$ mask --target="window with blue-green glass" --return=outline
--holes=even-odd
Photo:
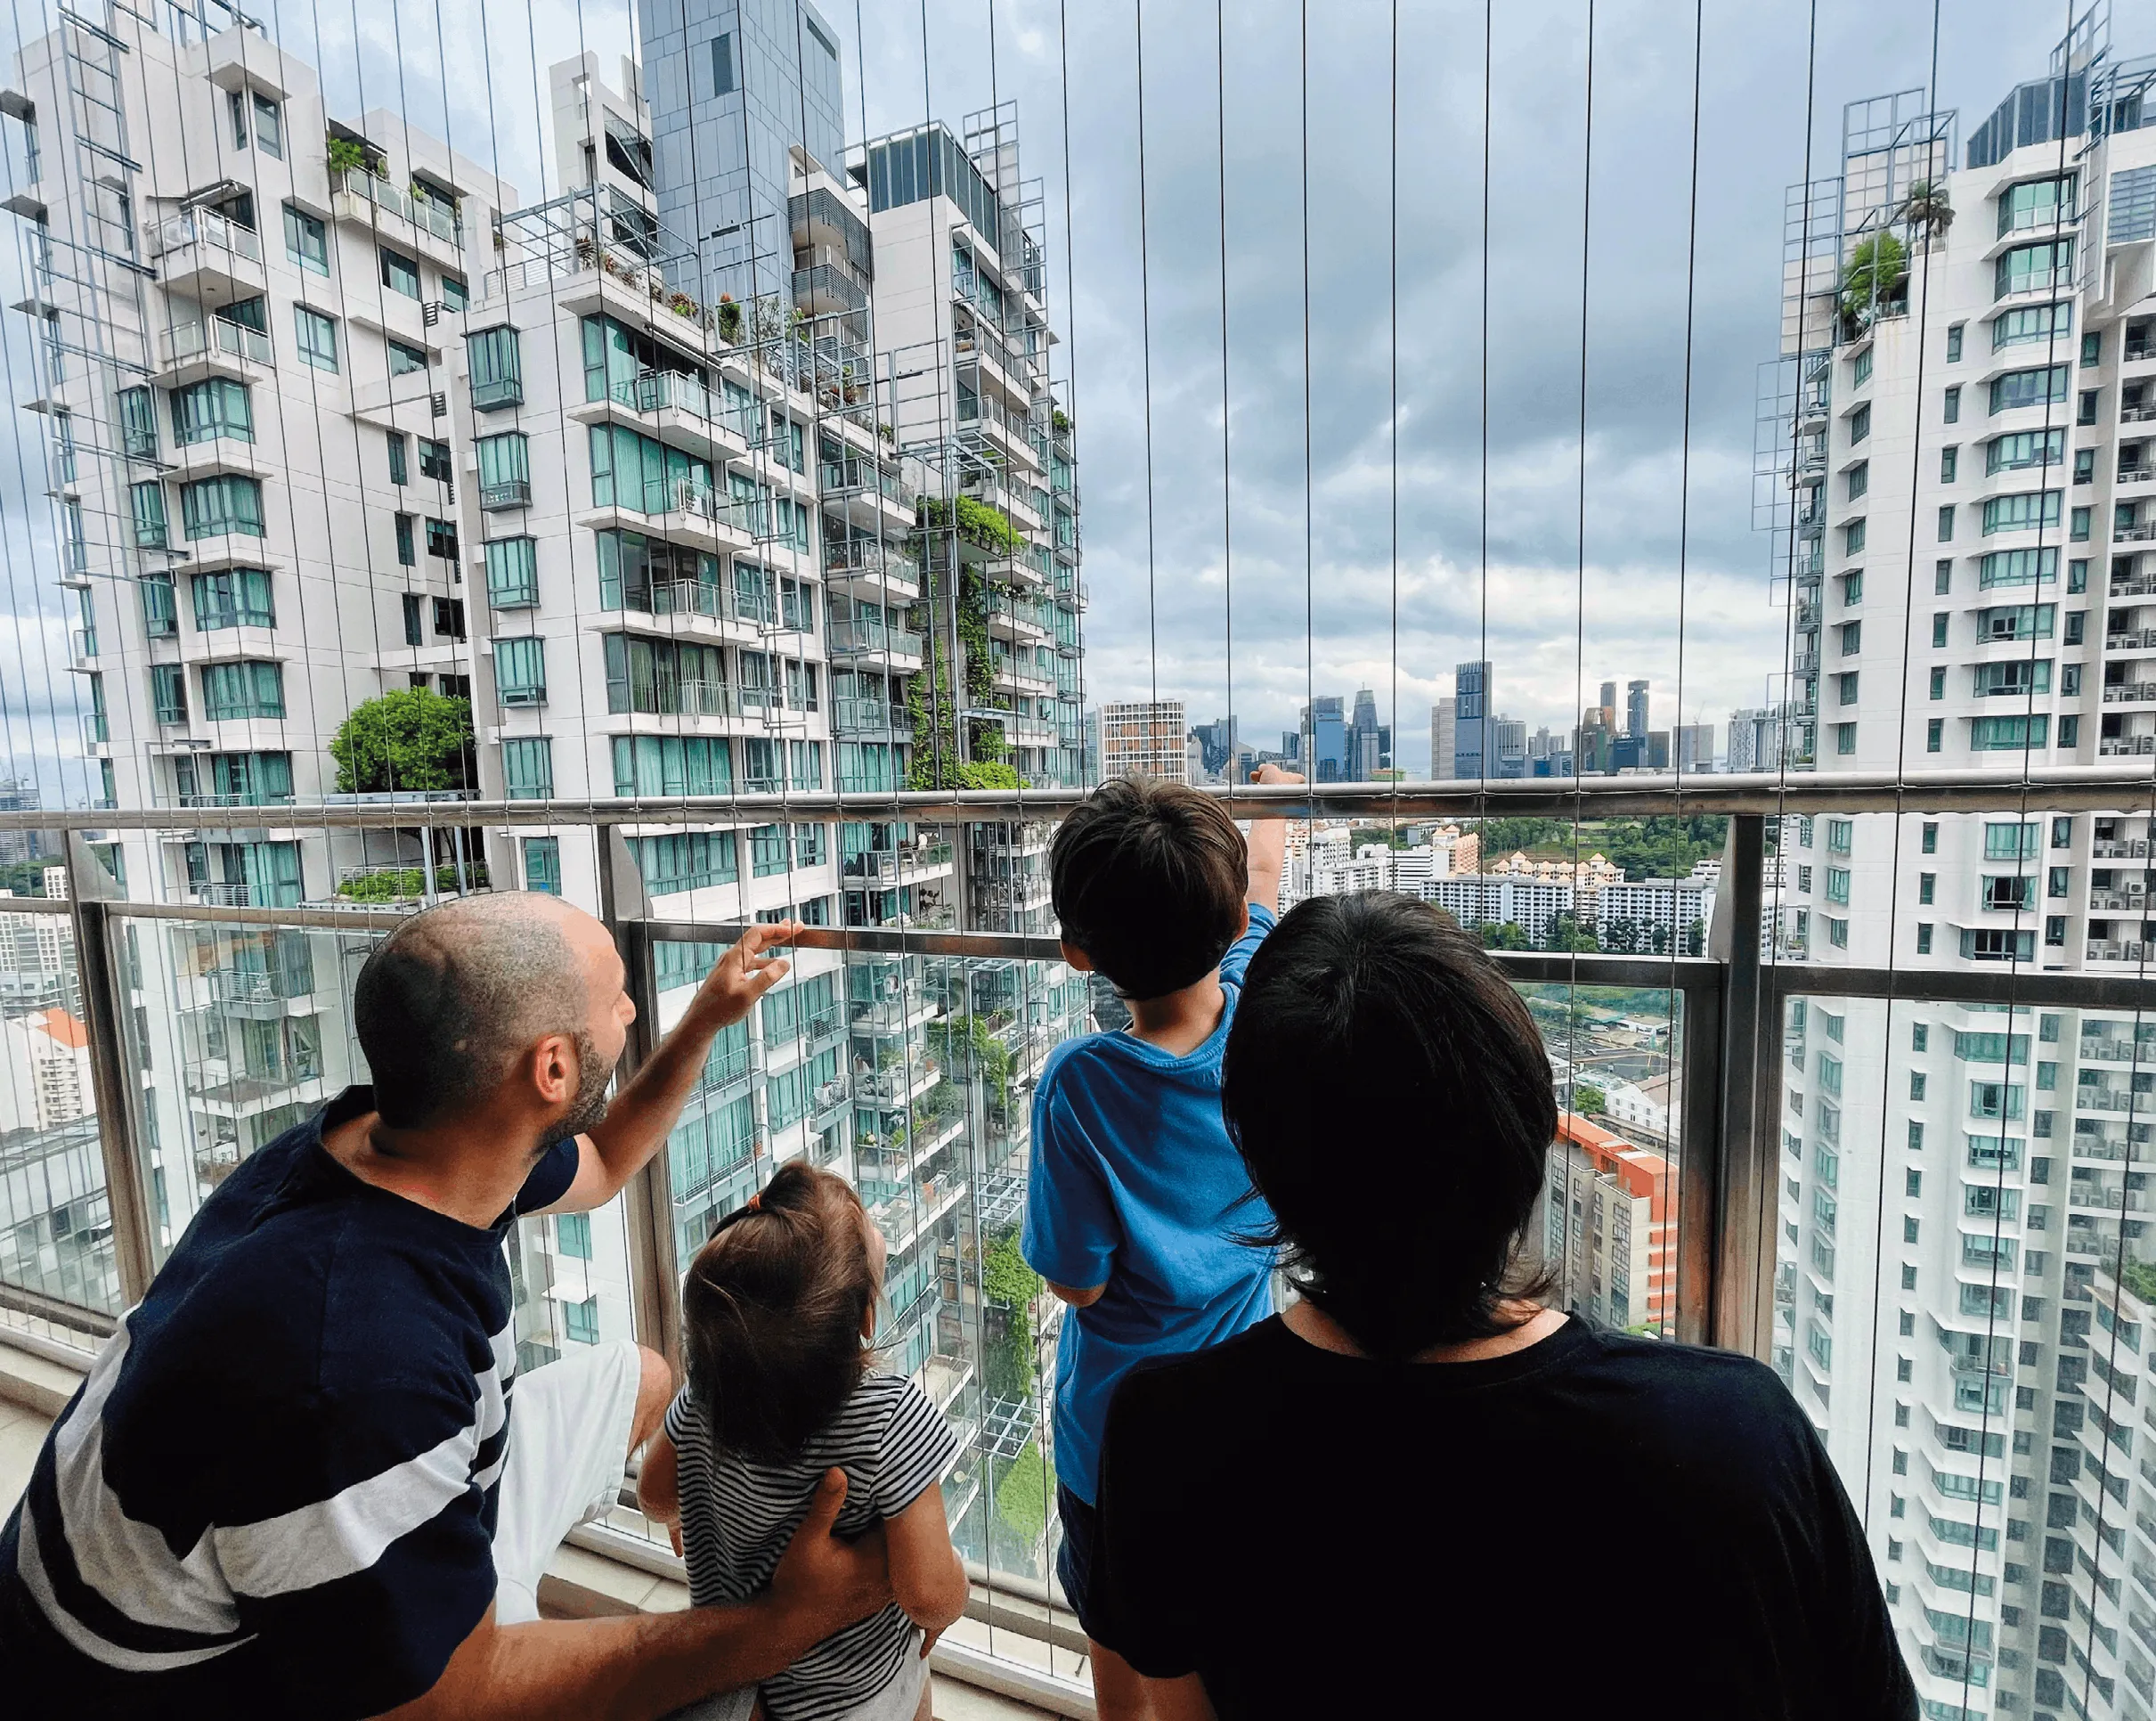
[[[512,738],[502,742],[506,795],[508,799],[550,799],[554,793],[550,738]],[[517,703],[505,698],[504,703]]]
[[[2043,749],[2048,745],[2048,716],[2018,714],[2010,715],[1973,717],[1971,744],[1973,750],[2017,750],[2024,748]]]
[[[2027,530],[2059,526],[2063,504],[2063,492],[2053,490],[2038,493],[2021,493],[1987,498],[1983,503],[1982,531],[1987,535],[2004,531]]]
[[[188,710],[184,666],[180,665],[155,665],[151,667],[151,701],[157,722],[161,724],[184,723],[187,720]]]
[[[283,207],[284,232],[289,259],[302,268],[326,276],[330,272],[326,223],[288,201]]]
[[[729,740],[723,738],[667,736],[616,736],[612,742],[614,794],[621,796],[666,797],[729,793],[733,786]]]
[[[302,363],[312,367],[335,372],[339,370],[337,330],[334,319],[302,305],[294,305],[297,347]]]
[[[474,410],[487,412],[520,404],[523,397],[519,331],[510,325],[500,325],[470,333],[467,338],[467,357]]]
[[[394,518],[396,559],[399,565],[408,567],[415,566],[417,560],[416,540],[416,517],[411,514],[399,512]]]
[[[2019,306],[2002,311],[1993,322],[1993,348],[1995,352],[2014,345],[2048,342],[2071,337],[2072,326],[2072,301],[2062,301],[2054,304]]]
[[[265,535],[261,483],[254,477],[227,474],[182,485],[181,493],[183,532],[190,541],[226,534]]]
[[[378,249],[380,284],[392,290],[417,300],[420,296],[420,274],[416,260],[386,245]]]
[[[496,608],[532,608],[539,602],[535,539],[526,536],[486,541],[484,549],[489,602]]]
[[[386,434],[386,445],[390,483],[395,485],[404,485],[408,481],[408,445],[406,434],[401,432],[392,431]]]
[[[387,339],[389,373],[392,378],[427,371],[428,363],[427,355],[424,348],[391,338]]]
[[[656,895],[737,882],[738,874],[736,833],[728,832],[686,832],[629,839],[646,890]]]
[[[237,662],[207,665],[201,670],[204,718],[212,721],[281,718],[286,715],[281,664],[273,661],[243,660]]]
[[[443,272],[440,279],[443,307],[447,311],[461,313],[468,309],[468,290],[466,281],[460,277]]]
[[[165,548],[169,541],[164,488],[161,483],[153,480],[138,483],[129,486],[134,542],[137,548]]]
[[[1997,258],[1995,269],[1995,295],[2000,297],[2026,291],[2048,290],[2071,283],[2075,242],[2069,238],[2013,248]]]
[[[525,837],[522,842],[525,888],[530,891],[557,895],[562,894],[560,838],[552,836]]]
[[[753,827],[750,832],[753,873],[754,877],[767,877],[786,870],[788,863],[788,847],[785,828],[780,826]]]
[[[600,1338],[598,1300],[594,1297],[579,1302],[566,1302],[562,1305],[565,1325],[565,1335],[570,1342],[596,1345]]]
[[[648,515],[705,506],[713,491],[711,462],[669,446],[624,426],[601,424],[588,428],[594,507],[615,506]]]
[[[560,1213],[555,1217],[557,1244],[560,1253],[565,1257],[588,1261],[593,1259],[590,1214],[581,1213]],[[533,839],[533,841],[555,841],[558,839]]]
[[[482,437],[476,443],[478,460],[481,508],[528,506],[531,492],[527,436],[521,432],[514,431]]]
[[[168,572],[144,575],[138,583],[147,636],[151,639],[168,639],[176,637],[178,630],[176,598],[173,577]]]
[[[159,438],[153,392],[144,386],[120,390],[117,396],[123,453],[132,459],[154,459],[159,453]]]
[[[493,655],[498,696],[504,706],[536,706],[546,702],[545,640],[535,635],[495,641]]]
[[[184,446],[224,437],[252,443],[255,439],[249,388],[246,383],[232,379],[214,378],[172,392],[171,409],[175,443]]]
[[[267,570],[243,567],[194,574],[191,577],[195,624],[199,630],[207,632],[242,626],[274,627],[275,617],[271,575]]]
[[[2030,406],[2064,404],[2068,396],[2070,367],[2064,363],[2014,371],[1993,379],[1989,386],[1990,412],[1997,413]]]

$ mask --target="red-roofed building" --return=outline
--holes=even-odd
[[[1675,1313],[1675,1247],[1673,1169],[1667,1159],[1569,1112],[1560,1112],[1540,1205],[1544,1258],[1556,1274],[1558,1302],[1616,1327],[1672,1332]]]

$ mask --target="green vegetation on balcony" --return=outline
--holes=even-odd
[[[1016,556],[1027,546],[1023,536],[1002,511],[969,496],[959,495],[952,504],[935,497],[921,496],[915,501],[919,523],[923,527],[944,527],[955,524],[958,537],[1005,556]]]
[[[426,894],[427,875],[423,868],[413,867],[366,873],[339,883],[334,890],[338,898],[356,903],[380,903],[416,901]],[[484,866],[468,862],[461,879],[455,866],[436,866],[434,883],[435,891],[454,895],[468,889],[485,888],[489,882]]]
[[[422,688],[394,690],[355,706],[337,730],[329,748],[338,766],[337,792],[350,794],[411,793],[467,790],[476,784],[477,773],[470,703],[467,699],[445,697]]]
[[[1842,274],[1839,307],[1849,332],[1861,332],[1881,311],[1904,302],[1909,271],[1906,247],[1893,232],[1881,231],[1859,242]]]

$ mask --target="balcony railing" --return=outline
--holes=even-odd
[[[1558,1054],[1640,1058],[1642,1017],[1666,1022],[1661,1070],[1671,1113],[1649,1154],[1668,1179],[1665,1291],[1634,1288],[1623,1323],[1772,1358],[1776,1273],[1793,1260],[1778,1207],[1788,1088],[1811,1085],[1784,1056],[1791,1005],[1814,999],[1809,1045],[1843,1045],[1840,1028],[1817,1028],[1826,999],[2017,1008],[2036,1039],[2034,1012],[2082,1010],[2131,1019],[2151,1005],[2145,942],[2091,939],[2075,951],[2086,972],[2047,972],[2032,960],[1940,970],[1809,963],[1761,942],[1774,816],[2089,814],[2147,818],[2146,771],[2079,765],[1999,778],[1939,772],[1386,785],[1233,791],[1233,810],[1422,821],[1499,817],[1727,817],[1729,822],[1707,956],[1501,949],[1495,959],[1522,985]],[[175,830],[170,807],[0,813],[0,830],[69,827],[69,897],[12,899],[8,912],[63,918],[71,934],[98,1105],[89,1120],[111,1216],[95,1273],[41,1278],[0,1254],[0,1332],[34,1334],[56,1354],[95,1342],[142,1290],[200,1201],[261,1142],[247,1130],[318,1096],[284,1085],[218,1092],[220,1112],[239,1112],[237,1142],[151,1130],[146,1106],[186,1103],[186,1080],[144,1084],[146,1070],[186,1071],[176,1024],[207,1010],[227,1010],[226,1043],[273,1026],[279,1070],[320,1072],[324,1087],[364,1077],[349,1050],[348,991],[356,958],[411,906],[269,906],[288,885],[167,885],[128,872],[135,901],[118,895],[82,837]],[[842,1020],[845,1037],[806,1031],[809,1056],[837,1057],[789,1100],[836,1140],[815,1150],[826,1163],[875,1181],[875,1209],[913,1305],[928,1280],[953,1276],[926,1349],[954,1380],[976,1366],[984,1342],[975,1224],[987,1228],[991,1179],[1023,1170],[1023,1138],[1003,1126],[1055,1039],[1086,1026],[1084,982],[1066,970],[1045,910],[1029,934],[959,930],[941,904],[899,926],[810,927],[802,975],[832,974],[836,1009],[808,1005],[801,1021]],[[603,875],[631,879],[651,832],[808,821],[974,828],[975,907],[1045,899],[1045,876],[993,877],[982,856],[1035,854],[1075,791],[742,794],[634,801],[459,803],[456,821],[489,836],[533,829],[597,845]],[[712,1188],[743,1199],[767,1169],[681,1131],[647,1175],[639,1200],[608,1213],[622,1293],[602,1308],[602,1337],[633,1336],[678,1353],[677,1248],[708,1225]],[[631,1062],[677,1013],[701,967],[670,958],[736,936],[739,922],[654,918],[608,894],[639,1017]],[[964,1553],[1016,1594],[1052,1605],[1053,1517],[1029,1554],[954,1517]],[[360,849],[410,837],[410,808],[358,804],[278,808],[277,821]],[[2053,1145],[2015,1148],[2133,1164],[2136,1096],[2121,1071],[2090,1097],[2126,1114],[2118,1145],[2072,1135],[2064,1091]],[[901,852],[846,856],[837,869],[854,892],[952,864],[955,844],[940,836]],[[671,1556],[627,1513],[576,1532],[582,1544],[663,1569]],[[2077,1218],[2156,1211],[2156,1194],[2073,1186],[2063,1162],[2052,1176]],[[2131,1032],[2084,1034],[2070,1021],[2063,1047],[2133,1064]],[[1800,1397],[1827,1378],[1784,1328]],[[2095,849],[2100,860],[2145,857],[2146,838],[2112,834]],[[1053,1337],[1053,1306],[1019,1319],[1035,1353]],[[725,705],[722,683],[679,682],[684,703]],[[265,940],[297,941],[305,961],[240,953]],[[1851,1144],[1862,1131],[1853,1085],[1833,1140]],[[714,889],[748,878],[752,847],[744,835],[735,871],[713,870]],[[956,1388],[951,1414],[985,1427],[985,1411]],[[1843,1171],[1845,1236],[1863,1184]],[[536,1294],[528,1318],[541,1334],[554,1317]],[[1829,1143],[1823,1130],[1806,1138],[1805,1166]],[[2076,1226],[2074,1250],[2101,1228]]]

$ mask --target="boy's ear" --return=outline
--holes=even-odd
[[[1067,965],[1078,972],[1090,973],[1094,972],[1094,965],[1091,958],[1081,949],[1064,939],[1059,939],[1062,958]]]
[[[1236,935],[1239,941],[1249,929],[1250,923],[1249,911],[1249,904],[1247,900],[1241,906],[1241,922]]]

